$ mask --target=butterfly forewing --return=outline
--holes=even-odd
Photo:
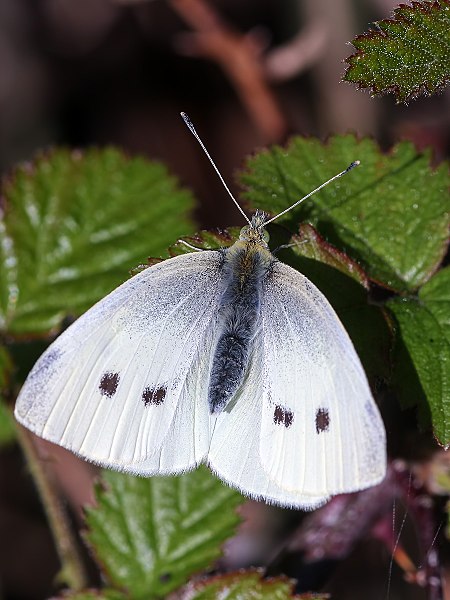
[[[180,256],[147,269],[120,286],[81,317],[53,343],[36,364],[22,389],[16,407],[16,416],[21,423],[39,435],[98,463],[130,471],[163,472],[165,463],[168,471],[183,470],[199,462],[206,455],[209,438],[209,416],[207,406],[207,377],[199,374],[207,370],[213,345],[210,339],[220,294],[220,256],[218,252],[207,251]],[[191,427],[180,426],[180,417],[192,409]],[[168,445],[165,438],[173,436],[178,427],[178,447],[185,452],[178,452],[172,439]]]

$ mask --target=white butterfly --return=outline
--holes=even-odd
[[[250,497],[283,506],[312,509],[336,494],[359,490],[378,483],[384,476],[386,465],[385,430],[365,375],[351,341],[327,299],[305,276],[277,260],[269,251],[264,227],[270,220],[258,211],[232,247],[218,251],[201,251],[178,256],[148,268],[121,285],[84,314],[49,347],[30,372],[17,400],[15,415],[18,421],[36,434],[98,464],[142,476],[182,473],[206,461],[218,477]],[[200,142],[190,121],[183,117]]]

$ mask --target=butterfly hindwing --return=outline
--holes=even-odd
[[[182,471],[200,462],[207,452],[209,440],[209,415],[207,405],[207,375],[212,345],[211,338],[219,298],[221,258],[219,252],[205,251],[176,257],[146,269],[123,284],[85,313],[52,344],[35,365],[22,389],[16,407],[16,418],[24,425],[39,435],[99,464],[142,474]]]
[[[271,479],[287,489],[302,489],[306,494],[329,495],[359,490],[378,483],[385,474],[385,430],[362,367],[351,340],[328,301],[316,287],[301,274],[283,263],[276,263],[265,284],[261,315],[264,352],[262,415],[260,446],[261,463]]]
[[[260,329],[254,344],[245,380],[235,398],[218,416],[213,429],[208,461],[209,465],[219,478],[249,496],[282,506],[312,509],[324,504],[328,499],[328,494],[316,495],[303,493],[300,487],[288,489],[269,475],[262,462],[263,454],[275,452],[274,440],[269,438],[264,440],[262,436],[264,381],[264,345]],[[260,449],[263,442],[267,445],[262,454]]]

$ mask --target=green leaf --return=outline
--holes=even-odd
[[[191,574],[211,566],[220,555],[222,543],[233,534],[239,522],[235,509],[243,500],[241,495],[221,483],[204,467],[179,477],[156,477],[144,479],[106,471],[102,474],[108,489],[97,488],[97,508],[89,508],[86,517],[89,528],[87,538],[106,574],[108,581],[115,586],[127,590],[133,598],[146,598],[163,597],[186,582]]]
[[[284,600],[295,598],[301,600],[301,596],[294,596],[292,592],[293,582],[281,577],[268,579],[263,579],[261,575],[258,571],[244,571],[237,573],[232,573],[209,578],[203,581],[190,584],[179,597],[183,600]],[[308,595],[309,599],[315,598],[319,600],[326,597],[319,595],[315,596]]]
[[[399,331],[399,339],[396,354],[397,362],[396,377],[400,395],[404,406],[410,406],[418,402],[420,419],[425,426],[431,419],[435,436],[441,444],[447,447],[450,443],[450,267],[446,267],[436,274],[420,291],[417,299],[409,298],[392,300],[387,304],[397,320]]]
[[[174,238],[193,229],[187,215],[194,202],[187,191],[179,189],[162,165],[139,158],[127,159],[120,151],[110,148],[103,150],[90,149],[84,153],[59,150],[38,157],[33,164],[20,167],[3,184],[4,207],[0,225],[0,320],[2,328],[13,334],[43,333],[59,327],[64,316],[81,313],[116,286],[127,279],[129,270],[148,256],[163,253]]]
[[[344,80],[355,83],[361,88],[369,88],[372,94],[379,95],[393,92],[398,102],[407,102],[420,96],[428,96],[441,90],[450,80],[450,0],[440,0],[433,2],[427,1],[413,2],[411,6],[401,4],[394,12],[393,19],[379,21],[375,23],[376,29],[355,38],[352,43],[358,52],[346,59],[349,66],[344,76]]]
[[[16,435],[15,425],[12,412],[5,403],[4,397],[7,389],[12,363],[8,354],[5,348],[0,347],[0,446],[5,445],[11,442],[15,439]]]
[[[382,154],[377,145],[370,139],[358,140],[352,135],[332,137],[326,145],[312,138],[294,138],[287,148],[274,147],[249,159],[246,170],[240,177],[248,187],[245,195],[254,208],[259,208],[276,215],[356,159],[361,160],[361,166],[327,187],[279,220],[294,232],[301,220],[309,220],[328,241],[360,263],[371,278],[398,291],[415,290],[430,278],[446,252],[450,219],[450,179],[447,165],[442,165],[433,171],[429,165],[429,155],[418,154],[410,143],[401,143],[395,146],[389,155]]]

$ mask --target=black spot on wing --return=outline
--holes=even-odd
[[[142,399],[144,402],[145,406],[152,405],[159,405],[163,403],[166,396],[167,388],[162,386],[156,388],[148,387],[145,388],[142,395]]]
[[[288,429],[292,424],[294,419],[294,415],[289,409],[285,408],[280,405],[278,405],[275,407],[273,419],[276,425],[283,425]]]
[[[329,431],[330,422],[330,418],[328,409],[323,408],[319,408],[316,412],[315,425],[316,423],[316,433],[318,434],[325,431]]]
[[[117,389],[120,379],[119,373],[106,372],[102,376],[101,381],[100,379],[99,389],[102,395],[106,396],[110,398],[116,393]]]

